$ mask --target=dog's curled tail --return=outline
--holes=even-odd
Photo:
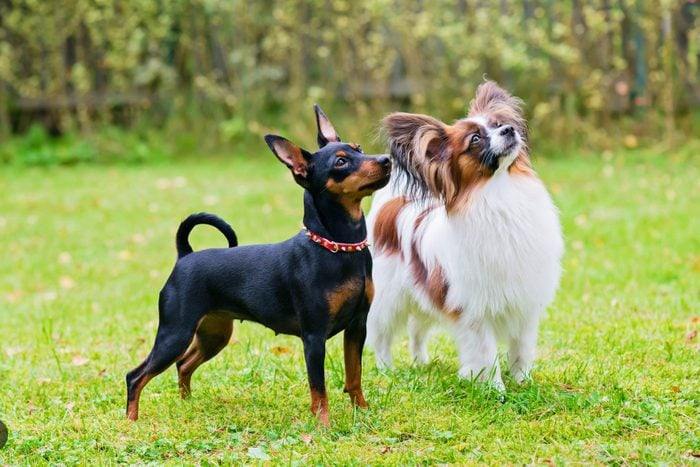
[[[196,225],[204,224],[212,226],[216,228],[225,236],[229,243],[229,247],[234,247],[238,245],[237,238],[235,233],[231,226],[219,217],[213,214],[201,212],[189,215],[180,225],[176,234],[176,244],[178,259],[182,258],[188,254],[194,252],[188,240],[189,234]]]

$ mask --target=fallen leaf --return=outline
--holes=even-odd
[[[65,407],[67,411],[71,412],[75,406],[76,404],[75,402],[72,402],[65,404]]]
[[[51,382],[51,378],[43,377],[41,377],[37,379],[37,380],[39,384],[47,384]]]
[[[87,364],[89,361],[89,359],[85,357],[76,354],[72,356],[72,360],[71,361],[74,366],[81,366]]]
[[[205,205],[209,206],[213,206],[219,203],[219,199],[218,196],[214,195],[208,195],[204,197],[203,202]]]
[[[11,357],[17,354],[24,352],[24,349],[22,348],[17,348],[9,347],[5,349],[5,352],[7,356]]]
[[[302,441],[306,445],[308,446],[309,445],[313,442],[312,436],[308,434],[302,434],[300,437]]]
[[[24,294],[22,290],[16,290],[7,294],[7,299],[10,303],[14,303],[18,301],[22,298]]]
[[[694,340],[697,337],[698,331],[694,329],[695,330],[690,330],[686,332],[686,336],[685,337],[686,341],[690,342]]]
[[[672,385],[670,388],[673,392],[678,393],[682,392],[681,391],[680,387],[676,385]]]
[[[68,276],[64,276],[60,278],[59,282],[61,287],[65,289],[69,289],[74,288],[76,284],[74,280]]]
[[[290,349],[284,346],[275,346],[272,348],[272,352],[276,355],[284,354],[288,354],[292,352],[291,351]]]
[[[71,262],[72,260],[71,254],[67,252],[63,252],[59,254],[58,259],[59,263],[63,264],[67,264]]]
[[[383,446],[380,450],[381,453],[384,454],[389,453],[391,451],[391,447],[387,446]]]
[[[131,241],[136,244],[143,244],[145,241],[146,240],[144,235],[139,233],[135,233],[137,234],[133,234],[131,238]]]
[[[169,188],[171,184],[169,180],[162,178],[156,180],[155,184],[158,189],[163,190]]]
[[[187,185],[187,179],[183,176],[176,176],[172,181],[172,186],[176,188],[181,188]]]

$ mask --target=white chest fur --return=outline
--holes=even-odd
[[[446,304],[460,308],[470,315],[514,313],[543,310],[551,301],[558,285],[560,273],[560,260],[563,250],[563,243],[556,209],[543,185],[538,179],[528,176],[514,176],[499,174],[473,193],[466,211],[448,215],[442,209],[426,228],[421,247],[421,254],[428,264],[435,262],[443,267],[449,287]]]

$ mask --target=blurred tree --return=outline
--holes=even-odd
[[[0,137],[24,130],[37,121],[54,133],[76,130],[88,133],[97,124],[171,126],[225,141],[264,131],[263,119],[281,121],[293,130],[301,125],[296,117],[314,101],[342,106],[345,113],[370,126],[382,113],[395,108],[436,113],[445,119],[462,113],[483,76],[497,80],[528,102],[532,127],[567,140],[581,137],[584,126],[614,128],[609,123],[627,114],[637,118],[636,132],[644,133],[661,113],[682,117],[700,105],[700,30],[697,0],[573,0],[562,2],[550,0],[438,0],[424,3],[411,0],[304,0],[247,2],[240,0],[124,0],[116,3],[106,0],[0,0]],[[669,136],[684,118],[665,119]],[[641,107],[653,111],[636,114]]]

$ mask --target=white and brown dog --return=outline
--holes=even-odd
[[[545,187],[531,167],[528,154],[527,131],[519,100],[492,82],[486,82],[478,88],[467,117],[448,125],[429,116],[405,113],[390,114],[383,121],[396,169],[390,185],[376,193],[368,218],[370,241],[373,245],[375,294],[368,318],[368,342],[375,349],[378,366],[386,367],[392,364],[391,345],[396,333],[408,325],[410,353],[418,363],[428,363],[427,341],[431,329],[436,322],[444,322],[451,330],[458,348],[460,377],[491,381],[499,390],[504,388],[499,368],[497,341],[504,341],[508,346],[511,375],[519,382],[528,376],[533,364],[540,316],[553,299],[559,283],[563,241],[557,210]]]

